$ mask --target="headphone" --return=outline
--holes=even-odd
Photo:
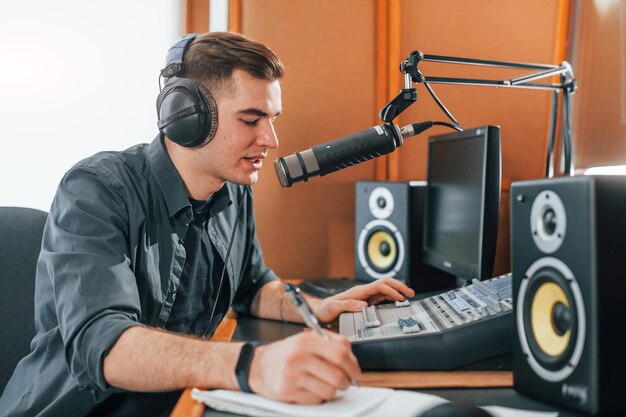
[[[197,38],[199,34],[186,34],[171,47],[167,53],[165,69],[161,70],[160,77],[168,78],[167,82],[158,95],[156,104],[158,120],[157,125],[160,132],[179,145],[186,147],[197,147],[208,143],[213,137],[217,129],[217,106],[211,94],[205,88],[204,93],[198,84],[190,79],[178,76],[184,70],[183,61],[184,55],[191,43]]]

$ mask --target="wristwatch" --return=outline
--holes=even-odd
[[[235,369],[235,372],[238,383],[242,392],[250,393],[254,392],[250,388],[248,384],[250,367],[254,354],[255,349],[259,343],[257,342],[246,342],[242,347],[239,356]]]

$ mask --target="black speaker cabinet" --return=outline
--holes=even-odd
[[[513,355],[514,387],[520,393],[589,414],[626,414],[626,301],[626,177],[606,176],[579,176],[573,177],[517,182],[511,186],[512,261],[515,333]]]
[[[405,283],[418,292],[451,287],[456,283],[453,276],[422,263],[423,218],[426,189],[426,182],[386,182],[362,181],[356,183],[355,210],[356,214],[355,229],[355,276],[358,281],[372,281],[385,277],[393,277]]]

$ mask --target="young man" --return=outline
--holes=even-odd
[[[37,268],[35,321],[37,333],[30,353],[18,365],[0,401],[0,416],[160,415],[169,413],[184,387],[243,389],[283,401],[314,404],[333,398],[336,392],[360,377],[360,369],[346,338],[328,332],[329,340],[308,331],[271,344],[243,348],[244,344],[211,342],[208,338],[231,305],[238,312],[265,318],[301,321],[274,272],[265,267],[255,232],[250,186],[255,183],[268,151],[279,146],[273,123],[282,111],[280,78],[284,68],[274,53],[265,46],[235,33],[210,33],[199,36],[184,48],[183,71],[177,75],[194,81],[211,111],[209,134],[191,146],[161,134],[150,144],[138,145],[122,152],[103,152],[79,162],[63,177],[50,211]],[[323,300],[310,299],[319,321],[334,321],[342,311],[358,311],[365,305],[387,299],[402,300],[414,292],[396,280],[384,279]],[[250,370],[237,376],[235,371],[237,363]]]

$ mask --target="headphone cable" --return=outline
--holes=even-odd
[[[218,287],[217,293],[214,299],[214,303],[212,309],[209,321],[206,329],[202,336],[203,339],[206,338],[207,334],[210,330],[213,317],[215,312],[222,286],[227,267],[227,264],[231,250],[235,235],[237,227],[239,222],[241,210],[243,205],[246,194],[250,193],[249,186],[244,186],[244,191],[240,199],[235,222],[229,241],[227,250],[224,261],[224,265],[222,271]]]

